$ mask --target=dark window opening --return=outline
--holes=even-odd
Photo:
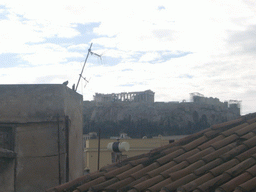
[[[14,146],[13,148],[13,137],[12,128],[8,127],[0,127],[0,148],[11,150],[13,150]]]

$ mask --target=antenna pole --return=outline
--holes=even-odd
[[[80,73],[79,77],[75,91],[77,91],[78,86],[81,78],[82,76],[83,71],[88,58],[90,51],[91,53],[91,48],[93,43],[91,43],[90,48],[89,47],[88,51],[84,64],[82,68],[81,75]]]
[[[100,147],[101,133],[101,129],[99,126],[99,130],[98,143],[98,159],[97,170],[99,170],[100,166]]]

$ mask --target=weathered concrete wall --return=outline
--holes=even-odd
[[[63,85],[0,85],[0,100],[3,102],[0,102],[1,122],[24,122],[28,121],[29,122],[33,121],[44,120],[44,118],[47,118],[58,115],[63,116],[64,114],[64,94],[67,87]]]
[[[17,154],[16,161],[17,161],[15,169],[17,173],[13,176],[17,179],[15,184],[17,192],[21,191],[32,192],[36,191],[40,192],[59,184],[59,178],[62,183],[66,182],[66,156],[69,155],[69,179],[74,179],[82,175],[83,171],[82,129],[82,96],[62,84],[60,85],[0,85],[0,98],[2,102],[0,104],[0,123],[11,126],[15,133],[14,146],[14,150]],[[69,130],[69,136],[66,137],[67,126]],[[69,153],[66,152],[67,142],[69,147]],[[68,117],[68,126],[64,119]]]
[[[83,101],[82,97],[75,92],[70,90],[66,90],[65,96],[65,106],[64,113],[68,115],[69,116],[71,129],[69,129],[69,152],[70,160],[69,165],[70,169],[69,174],[69,180],[72,180],[82,175],[84,166],[83,161],[83,153],[80,152],[83,151],[83,132],[82,128],[83,122],[83,116],[82,112],[83,106]]]
[[[66,155],[65,146],[65,142],[64,123],[62,122],[59,123],[60,131],[60,160],[58,154],[58,128],[57,121],[50,122],[43,122],[31,123],[19,124],[16,128],[15,150],[17,153],[16,182],[17,191],[43,191],[46,189],[59,184],[59,171],[61,176],[61,182],[65,182],[65,153]],[[59,170],[59,160],[61,165]]]
[[[0,158],[0,191],[7,192],[13,192],[14,190],[14,175],[15,161],[14,159],[4,158]]]

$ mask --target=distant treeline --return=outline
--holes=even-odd
[[[143,138],[141,137],[146,136],[149,138],[153,136],[158,136],[159,134],[164,136],[175,135],[185,135],[194,133],[209,127],[210,126],[205,115],[200,118],[194,115],[193,122],[189,121],[184,123],[184,122],[180,123],[175,120],[171,117],[166,117],[168,118],[158,121],[154,122],[147,119],[139,119],[133,122],[130,117],[119,121],[92,121],[84,117],[84,121],[83,130],[84,134],[88,134],[90,132],[98,132],[101,128],[101,137],[106,138],[113,136],[118,136],[122,133],[127,133],[129,137],[136,138]]]

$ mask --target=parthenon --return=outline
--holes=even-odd
[[[150,90],[145,90],[147,91],[139,92],[127,92],[115,93],[107,94],[95,93],[94,97],[94,101],[97,102],[119,102],[117,101],[126,102],[149,102],[153,103],[154,101],[154,92]]]

